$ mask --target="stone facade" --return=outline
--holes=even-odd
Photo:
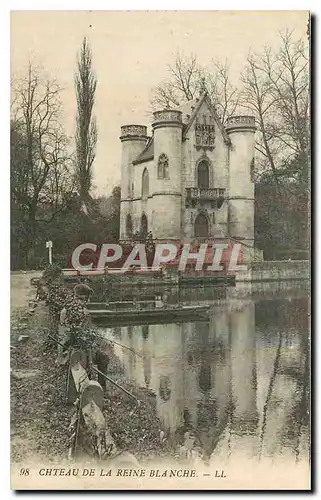
[[[254,186],[251,173],[254,162],[254,145],[255,119],[250,116],[236,116],[229,119],[224,128],[205,91],[199,98],[175,109],[167,109],[155,112],[152,127],[152,137],[147,137],[147,127],[140,125],[128,125],[121,128],[122,155],[121,180],[121,207],[120,240],[129,240],[135,232],[143,235],[151,231],[153,238],[159,241],[178,240],[186,242],[200,242],[212,239],[237,239],[252,247],[254,239]]]

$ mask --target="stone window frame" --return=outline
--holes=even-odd
[[[145,167],[142,173],[141,182],[141,196],[142,200],[146,200],[148,198],[149,194],[149,172],[147,167]],[[147,193],[144,193],[144,180],[145,172],[147,173],[148,187]]]
[[[142,228],[143,230],[143,225],[142,223],[144,217],[146,220],[146,235],[148,234],[149,224],[148,217],[145,211],[142,211],[140,218],[139,231],[141,234],[142,235],[143,233]]]
[[[194,186],[198,188],[198,169],[199,165],[202,161],[206,161],[208,165],[209,169],[209,184],[208,188],[213,188],[214,186],[213,173],[213,166],[212,162],[208,156],[204,154],[198,158],[195,165],[195,174],[194,176],[195,182]],[[203,189],[205,188],[200,188]]]
[[[163,153],[161,153],[158,158],[157,165],[157,179],[160,180],[167,180],[170,178],[169,175],[169,159],[167,154]],[[161,159],[164,160],[161,165],[161,162],[160,164]],[[160,167],[162,167],[161,171]]]

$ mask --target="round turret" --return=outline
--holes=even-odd
[[[121,127],[121,134],[120,139],[122,142],[126,141],[130,141],[137,140],[146,142],[147,138],[147,127],[143,125],[125,125]]]
[[[230,236],[242,241],[251,247],[254,245],[254,185],[251,173],[251,169],[254,162],[255,147],[255,133],[256,129],[254,116],[233,116],[228,119],[225,127],[231,141],[229,172],[229,228]]]
[[[147,127],[143,125],[131,124],[122,126],[120,139],[122,144],[121,178],[121,186],[120,229],[120,238],[125,240],[128,236],[126,226],[126,220],[131,214],[132,207],[131,200],[134,194],[133,190],[134,180],[133,166],[132,162],[141,154],[145,147],[147,142]]]
[[[243,132],[247,131],[252,132],[254,133],[256,129],[255,122],[255,116],[241,115],[239,116],[231,116],[231,117],[227,119],[226,126],[225,126],[227,133],[238,132]]]
[[[153,113],[154,119],[152,126],[154,130],[158,128],[165,127],[183,127],[182,118],[182,112],[177,110],[165,109],[161,111],[157,111]]]
[[[151,186],[153,195],[152,202],[153,235],[159,239],[164,239],[169,238],[176,239],[180,238],[181,226],[181,179],[182,157],[182,112],[178,110],[164,109],[164,110],[153,112],[154,120],[152,124],[154,141],[154,168],[151,182]]]

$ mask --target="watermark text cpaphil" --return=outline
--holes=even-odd
[[[189,267],[193,266],[196,271],[205,271],[220,272],[224,271],[233,272],[247,271],[247,267],[243,261],[243,251],[241,243],[227,244],[229,243],[203,243],[196,247],[188,243],[179,245],[172,243],[158,243],[151,248],[143,243],[138,243],[130,247],[112,243],[105,243],[99,246],[93,243],[83,243],[74,250],[71,257],[71,265],[73,269],[80,271],[87,271],[99,269],[105,269],[109,267],[116,267],[125,273],[125,272],[134,267],[138,269],[144,269],[151,268],[156,269],[165,266],[169,266],[174,267],[183,272]]]

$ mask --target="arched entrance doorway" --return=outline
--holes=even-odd
[[[194,233],[194,234],[196,238],[201,237],[208,237],[209,235],[209,227],[208,218],[203,214],[198,214],[198,215],[195,220]]]
[[[144,238],[146,238],[148,233],[148,223],[147,218],[145,213],[143,213],[141,217],[141,229],[140,227],[141,236]]]

